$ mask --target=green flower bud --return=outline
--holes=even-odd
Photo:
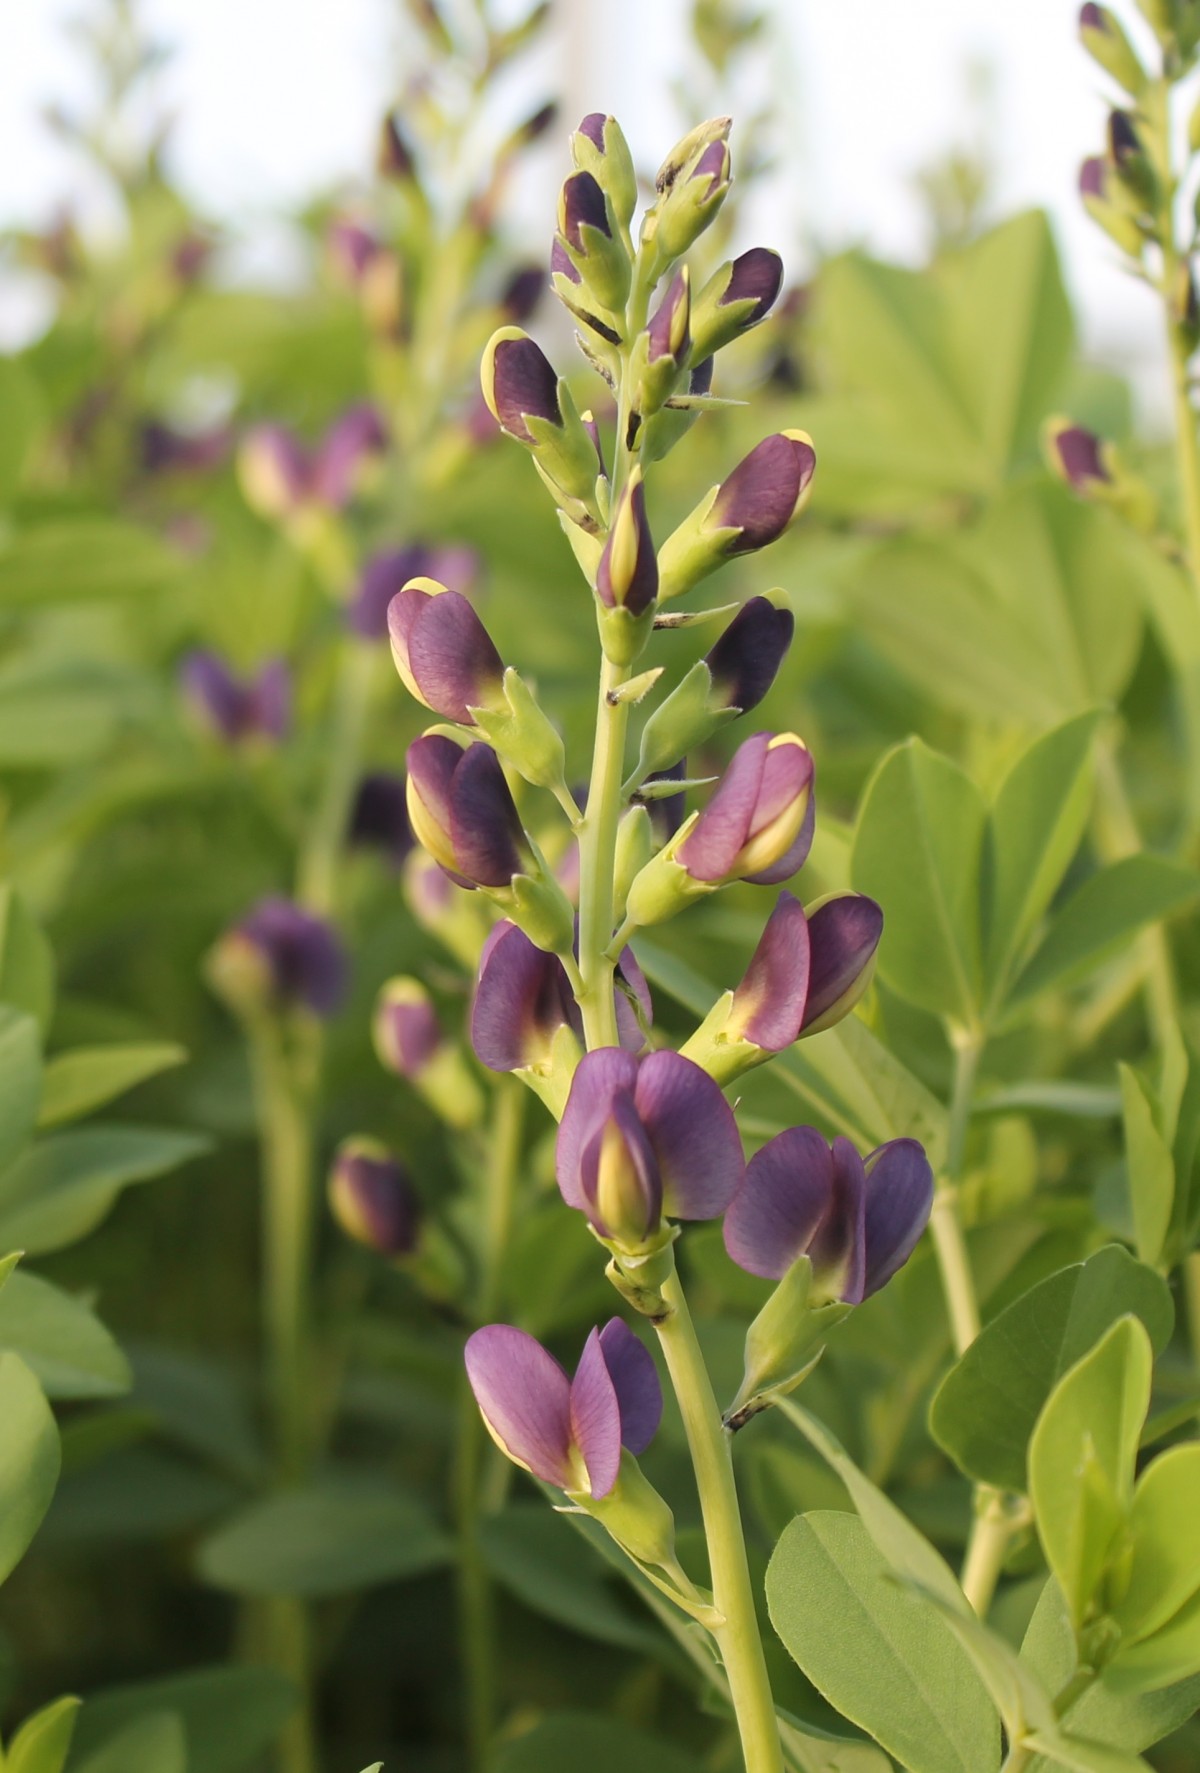
[[[523,874],[513,876],[511,888],[488,895],[505,906],[506,915],[523,930],[535,946],[547,952],[562,955],[573,953],[575,912],[562,889],[554,879]]]
[[[502,429],[529,448],[537,466],[556,493],[581,505],[594,519],[598,517],[595,494],[597,464],[594,443],[582,421],[569,390],[534,341],[518,327],[504,327],[494,333],[485,350],[481,366],[481,384],[485,402]]]
[[[632,266],[624,234],[617,224],[600,183],[589,171],[578,171],[566,180],[560,193],[557,243],[587,289],[602,308],[614,314],[623,309],[628,296]]]
[[[658,202],[648,216],[643,231],[643,240],[652,239],[662,264],[670,264],[684,255],[715,218],[728,193],[731,182],[731,164],[726,128],[713,135],[699,154],[690,160],[663,190]]]
[[[649,927],[673,918],[687,905],[716,890],[712,884],[695,880],[674,858],[674,852],[693,828],[700,815],[694,811],[669,843],[643,867],[631,883],[627,897],[626,914],[640,927]]]
[[[636,171],[628,144],[615,118],[601,113],[592,113],[585,117],[571,139],[572,158],[577,168],[592,174],[603,190],[619,223],[627,229],[637,207],[638,189]]]
[[[841,1302],[812,1304],[812,1262],[808,1255],[801,1255],[782,1278],[749,1328],[746,1336],[744,1378],[734,1401],[725,1417],[726,1426],[734,1432],[779,1397],[795,1389],[819,1361],[828,1332],[848,1316],[853,1307]]]
[[[550,789],[565,788],[565,752],[562,737],[517,672],[509,667],[502,678],[504,707],[474,710],[475,723],[501,757],[532,785]]]
[[[1132,96],[1138,96],[1144,87],[1146,75],[1138,57],[1118,19],[1108,7],[1088,3],[1081,10],[1079,24],[1081,42],[1095,62],[1108,73]]]

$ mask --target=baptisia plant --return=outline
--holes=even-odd
[[[668,695],[658,693],[665,667],[642,662],[654,635],[731,613],[670,608],[729,560],[765,549],[798,517],[811,493],[817,455],[807,434],[792,428],[764,437],[661,542],[654,538],[654,467],[713,403],[714,358],[766,316],[782,285],[779,256],[757,247],[722,266],[695,293],[685,255],[718,214],[732,179],[728,119],[703,124],[669,154],[634,239],[637,180],[616,120],[595,113],[575,132],[551,259],[552,285],[575,318],[611,424],[583,408],[537,342],[517,325],[502,326],[483,353],[483,398],[501,429],[532,456],[592,594],[601,652],[594,751],[585,795],[571,792],[559,734],[460,593],[417,574],[392,597],[387,618],[396,668],[411,694],[440,720],[408,748],[408,808],[413,834],[450,884],[440,897],[423,871],[419,902],[430,929],[450,930],[444,893],[488,902],[499,915],[479,952],[469,1031],[478,1059],[533,1089],[559,1121],[554,1170],[564,1203],[584,1217],[619,1295],[645,1323],[642,1337],[618,1319],[590,1336],[573,1379],[520,1327],[485,1323],[467,1341],[467,1376],[491,1435],[510,1458],[603,1524],[640,1570],[711,1637],[733,1703],[748,1773],[781,1773],[785,1761],[758,1626],[732,1466],[732,1431],[802,1379],[833,1324],[884,1283],[911,1253],[929,1217],[933,1180],[919,1144],[900,1139],[867,1156],[808,1127],[787,1130],[746,1163],[734,1108],[723,1091],[746,1071],[845,1017],[866,990],[882,928],[880,907],[860,894],[833,894],[807,907],[788,889],[778,893],[745,973],[676,1052],[653,1036],[650,997],[635,956],[638,933],[739,882],[784,889],[809,856],[816,815],[814,758],[796,731],[758,730],[741,742],[713,789],[688,813],[686,758],[765,699],[792,638],[794,621],[780,594],[750,597]],[[682,1226],[723,1217],[733,1261],[779,1284],[748,1336],[745,1381],[723,1417],[692,1324],[674,1255]],[[687,1575],[675,1553],[670,1510],[638,1467],[661,1408],[650,1339],[657,1338],[688,1437],[708,1548],[707,1587]],[[391,1064],[418,1084],[436,1076],[440,1037],[407,981],[381,1007],[376,1038]],[[561,843],[547,839],[545,817],[565,817]],[[635,753],[628,728],[637,707],[646,709]]]

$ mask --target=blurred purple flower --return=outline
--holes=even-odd
[[[375,1050],[383,1066],[393,1074],[413,1083],[419,1078],[446,1040],[435,1006],[420,981],[410,978],[399,978],[390,981],[382,988],[377,1001],[372,1027]]]
[[[378,850],[398,869],[415,846],[407,814],[406,786],[403,777],[391,772],[377,771],[365,774],[358,783],[349,821],[348,840],[352,846]]]
[[[417,1244],[421,1218],[421,1205],[405,1167],[374,1140],[352,1139],[344,1141],[335,1155],[328,1182],[328,1199],[334,1219],[348,1236],[383,1255],[391,1257],[412,1254]]]
[[[348,980],[347,960],[340,939],[330,924],[282,896],[270,896],[260,901],[223,939],[221,945],[228,952],[231,946],[250,952],[261,966],[268,994],[278,1008],[304,1006],[323,1019],[334,1015],[343,1000]]]
[[[291,722],[291,675],[284,660],[268,660],[253,677],[242,678],[215,652],[200,649],[186,656],[180,668],[180,683],[185,699],[200,723],[213,735],[232,745],[256,738],[279,742],[287,736]]]
[[[388,440],[380,416],[369,404],[351,406],[329,426],[316,449],[309,452],[289,428],[271,423],[254,426],[243,440],[238,463],[246,499],[261,515],[276,520],[287,518],[308,505],[339,511],[356,495],[371,467],[385,452]]]
[[[764,597],[756,596],[745,603],[704,658],[712,676],[715,698],[719,706],[735,708],[744,713],[756,707],[769,691],[794,635],[794,618],[790,610],[777,607]]]
[[[466,596],[475,587],[481,571],[480,558],[474,549],[464,544],[415,542],[406,546],[377,553],[368,560],[348,609],[348,620],[354,631],[366,639],[386,640],[389,636],[388,609],[393,597],[415,578],[430,578]]]

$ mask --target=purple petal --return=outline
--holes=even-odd
[[[791,894],[783,892],[767,923],[744,976],[734,994],[731,1016],[740,1035],[768,1052],[782,1051],[798,1038],[810,989],[810,932],[803,907]]]
[[[633,1101],[654,1149],[662,1179],[664,1211],[672,1217],[687,1219],[715,1218],[727,1208],[744,1175],[744,1156],[734,1116],[718,1085],[701,1068],[678,1053],[667,1050],[652,1053],[640,1062]]]
[[[864,1298],[879,1290],[907,1260],[922,1235],[932,1207],[934,1185],[932,1171],[922,1146],[915,1140],[904,1138],[885,1143],[866,1159],[866,1190]]]
[[[538,949],[518,927],[506,920],[495,924],[484,945],[470,1019],[470,1038],[476,1055],[484,1065],[498,1072],[514,1071],[536,1062],[544,1055],[557,1029],[565,1024],[582,1031],[578,1013],[564,967],[558,957]]]
[[[449,830],[456,861],[464,877],[478,885],[492,887],[509,886],[512,876],[522,870],[525,860],[522,854],[524,835],[513,799],[498,759],[489,746],[477,743],[466,748],[454,773],[449,796]]]
[[[663,1186],[655,1150],[628,1091],[618,1091],[612,1100],[607,1117],[583,1148],[580,1167],[582,1186],[590,1220],[602,1236],[639,1243],[658,1227],[662,1216]]]
[[[291,723],[292,693],[291,676],[286,662],[281,659],[271,659],[264,664],[250,688],[250,710],[253,727],[259,734],[280,742],[287,736]]]
[[[708,180],[708,190],[701,196],[701,201],[707,201],[720,185],[728,181],[730,156],[727,144],[721,139],[710,143],[699,158],[689,175],[689,182],[696,180]]]
[[[445,1038],[435,1007],[423,988],[412,980],[400,980],[383,987],[376,1009],[373,1028],[376,1049],[381,1061],[396,1075],[414,1081],[423,1073]]]
[[[231,743],[244,736],[249,727],[250,713],[246,688],[215,652],[200,650],[187,655],[180,668],[180,682],[185,698],[196,716],[211,733]]]
[[[427,734],[410,743],[406,755],[408,781],[435,824],[448,834],[450,829],[450,796],[455,773],[463,756],[462,748],[443,734]]]
[[[694,395],[708,395],[711,390],[714,366],[714,357],[710,355],[691,368],[689,380],[689,392]]]
[[[502,428],[522,441],[530,443],[534,441],[526,423],[526,416],[535,417],[557,425],[562,423],[557,392],[557,376],[548,359],[531,338],[503,339],[496,347],[493,360],[493,402]]]
[[[650,319],[647,327],[649,360],[653,362],[666,357],[677,358],[682,362],[688,347],[688,323],[689,287],[683,273],[679,271],[673,279],[664,298]],[[681,318],[678,313],[681,307],[685,310]]]
[[[608,118],[606,113],[594,112],[586,115],[579,124],[577,133],[584,134],[601,153],[605,153],[605,128]]]
[[[420,591],[402,591],[389,608],[389,628],[406,634],[409,670],[426,704],[445,718],[461,724],[474,724],[470,709],[484,704],[496,695],[505,667],[485,627],[465,596],[448,590],[436,595],[426,595],[408,619],[406,603],[423,595]],[[394,626],[392,608],[397,610]]]
[[[846,893],[826,901],[812,912],[807,923],[812,957],[803,1026],[807,1028],[822,1018],[852,991],[873,959],[883,928],[883,912],[876,902],[865,895]]]
[[[637,1082],[638,1064],[633,1055],[618,1048],[600,1048],[586,1054],[576,1070],[556,1141],[556,1177],[563,1197],[568,1205],[587,1212],[588,1204],[582,1181],[582,1157],[584,1149],[601,1129],[610,1112],[613,1099],[619,1091],[633,1091]]]
[[[1079,176],[1079,189],[1081,197],[1103,200],[1105,193],[1107,168],[1103,157],[1088,157],[1081,165]]]
[[[572,261],[561,238],[557,234],[552,244],[550,264],[551,275],[560,274],[576,285],[582,285],[582,275]]]
[[[426,575],[433,576],[425,547],[416,545],[377,553],[368,561],[348,610],[348,620],[354,631],[366,639],[383,640],[389,636],[389,607],[393,599],[412,579]]]
[[[828,1277],[827,1283],[845,1303],[858,1304],[864,1298],[866,1245],[865,1219],[866,1197],[866,1177],[862,1159],[847,1139],[838,1136],[832,1144],[832,1190],[828,1212],[808,1245],[816,1280]]]
[[[628,483],[611,526],[597,571],[596,589],[603,602],[610,608],[622,606],[635,616],[642,614],[657,597],[659,579],[656,553],[646,516],[644,486],[639,474]]]
[[[329,1199],[334,1218],[349,1236],[387,1256],[410,1254],[416,1245],[420,1222],[420,1204],[402,1164],[382,1151],[370,1151],[350,1140],[339,1150],[330,1174]]]
[[[708,522],[710,527],[733,528],[741,533],[728,544],[728,552],[735,555],[760,549],[776,539],[790,524],[799,501],[815,470],[815,453],[810,444],[780,432],[763,440],[732,472],[721,485]]]
[[[313,490],[319,501],[335,510],[343,508],[356,491],[366,461],[372,456],[380,455],[386,447],[386,436],[381,419],[372,406],[360,404],[351,408],[337,419],[325,434],[317,454],[313,471]]]
[[[621,954],[616,971],[617,977],[614,987],[614,1000],[620,1046],[632,1052],[640,1052],[647,1042],[642,1023],[648,1028],[653,1020],[653,1005],[649,986],[632,950],[627,946]],[[635,1007],[635,1003],[641,1011],[640,1019]],[[622,989],[621,980],[628,989]]]
[[[381,250],[379,241],[366,227],[346,217],[335,217],[328,229],[326,237],[330,255],[340,274],[348,284],[357,284],[372,261]]]
[[[620,1467],[622,1439],[622,1419],[616,1389],[605,1361],[598,1330],[593,1329],[587,1340],[570,1388],[569,1401],[571,1435],[586,1464],[591,1496],[595,1499],[608,1495],[616,1483]]]
[[[722,704],[746,712],[757,706],[769,691],[793,637],[794,618],[790,610],[776,607],[766,597],[756,596],[743,605],[706,657],[715,690]]]
[[[743,323],[747,329],[762,320],[777,299],[783,278],[783,264],[780,255],[769,248],[751,248],[733,261],[729,282],[718,304],[722,306],[750,299],[756,304]]]
[[[571,1460],[571,1385],[561,1366],[533,1337],[510,1325],[491,1325],[474,1332],[465,1345],[465,1360],[469,1382],[488,1427],[507,1454],[543,1481],[568,1489],[574,1482]]]
[[[770,733],[761,732],[753,735],[739,747],[696,823],[676,852],[676,859],[694,879],[705,882],[719,881],[728,874],[747,838],[762,780]]]
[[[632,1330],[620,1318],[613,1318],[599,1333],[599,1346],[615,1390],[619,1406],[622,1444],[635,1456],[640,1455],[652,1441],[660,1425],[663,1409],[662,1389],[655,1363],[649,1351]]]
[[[579,171],[568,177],[562,188],[560,207],[560,229],[566,240],[577,253],[586,254],[587,246],[582,234],[582,228],[586,226],[612,237],[603,190],[592,173],[585,171]]]
[[[807,858],[811,848],[815,827],[816,802],[810,790],[804,816],[797,836],[778,861],[755,873],[742,875],[743,879],[750,884],[765,885],[777,885],[787,880],[798,871]]]
[[[320,1017],[334,1015],[344,996],[347,983],[347,962],[341,943],[332,926],[285,898],[274,896],[262,900],[237,926],[238,933],[257,948],[269,967],[275,993],[283,1004],[304,1004]]]
[[[499,304],[508,322],[517,325],[523,325],[532,315],[536,309],[546,285],[546,274],[540,265],[521,266],[510,275],[502,291]]]
[[[414,848],[414,841],[408,819],[406,801],[406,788],[403,778],[390,772],[376,771],[362,776],[357,787],[349,821],[348,840],[352,846],[381,850],[397,868]]]
[[[785,1130],[762,1147],[748,1163],[744,1180],[724,1219],[724,1242],[731,1259],[748,1272],[778,1281],[806,1250],[829,1208],[833,1191],[833,1153],[814,1127],[798,1127]]]
[[[1090,483],[1107,484],[1112,480],[1102,458],[1102,442],[1099,436],[1082,426],[1067,426],[1056,431],[1051,443],[1057,453],[1062,474],[1075,491],[1085,491]]]

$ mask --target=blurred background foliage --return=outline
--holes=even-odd
[[[212,943],[263,894],[290,890],[298,838],[320,793],[347,611],[361,564],[385,546],[467,543],[484,562],[476,600],[502,653],[534,679],[582,771],[592,723],[593,615],[529,464],[480,425],[476,360],[489,331],[512,313],[512,276],[545,255],[505,224],[506,167],[551,119],[491,140],[480,103],[498,69],[526,47],[469,7],[461,34],[414,0],[411,28],[422,62],[396,112],[419,169],[316,197],[300,220],[310,243],[305,275],[286,291],[228,283],[220,218],[195,215],[171,183],[168,131],[149,100],[161,54],[123,0],[95,0],[83,46],[99,75],[96,115],[62,120],[113,182],[125,227],[98,247],[66,212],[1,249],[54,282],[55,312],[42,337],[0,364],[0,866],[5,882],[0,1040],[4,1101],[31,1103],[43,1146],[68,1137],[108,1143],[58,1154],[67,1208],[20,1217],[30,1184],[0,1176],[0,1244],[28,1252],[0,1302],[0,1347],[23,1353],[56,1406],[63,1472],[41,1532],[0,1596],[0,1705],[10,1726],[63,1693],[85,1693],[69,1768],[237,1773],[261,1767],[293,1701],[286,1679],[260,1663],[242,1600],[283,1591],[315,1597],[322,1767],[444,1773],[463,1766],[448,1493],[462,1328],[454,1306],[321,1223],[314,1304],[329,1452],[303,1515],[279,1512],[260,1412],[258,1170],[251,1076],[240,1032],[204,978]],[[1115,1064],[1148,1051],[1135,928],[1194,906],[1200,801],[1200,635],[1169,550],[1073,495],[1041,462],[1043,423],[1060,410],[1120,443],[1171,507],[1167,455],[1134,435],[1121,381],[1080,358],[1051,231],[1038,213],[981,226],[991,146],[985,133],[921,175],[934,253],[915,271],[848,252],[819,265],[723,363],[718,394],[754,402],[705,417],[659,476],[653,530],[662,535],[765,432],[801,424],[819,450],[818,492],[808,518],[768,556],[729,565],[710,601],[780,586],[797,617],[797,639],[757,723],[801,731],[818,761],[819,827],[806,894],[851,883],[855,816],[879,759],[911,734],[958,762],[988,797],[1032,737],[1099,709],[1097,788],[1056,904],[1144,840],[1164,866],[994,1023],[963,1191],[986,1313],[1130,1227]],[[542,1501],[517,1482],[484,1538],[499,1597],[507,1740],[497,1770],[712,1767],[686,1656]],[[855,1316],[807,1386],[805,1400],[949,1555],[966,1543],[970,1493],[925,1426],[951,1341],[927,1250]],[[389,974],[419,973],[451,1027],[462,1020],[469,980],[411,915],[392,858],[363,847],[340,873],[335,910],[353,953],[352,995],[328,1031],[318,1155],[366,1131],[402,1153],[432,1216],[457,1186],[452,1137],[417,1094],[381,1070],[370,1048],[370,1008]],[[255,510],[238,478],[239,443],[258,420],[286,424],[309,441],[362,400],[385,414],[392,445],[349,506],[305,536]],[[537,1191],[517,1229],[503,1285],[513,1320],[569,1349],[610,1302],[587,1236],[550,1203],[549,1122],[531,1102],[524,1136]],[[244,672],[282,656],[294,675],[295,729],[287,744],[228,746],[199,728],[179,689],[181,660],[203,646]],[[708,982],[738,978],[757,932],[744,887],[646,944],[662,1027],[683,1032]],[[758,1071],[744,1089],[745,1128],[758,1139],[799,1117],[831,1124],[831,1090],[867,1134],[879,1126],[850,1047]],[[866,1018],[937,1137],[954,1057],[937,1014],[885,961]],[[763,1420],[741,1449],[758,1559],[798,1509],[840,1504],[841,1485],[784,1424]],[[707,1349],[735,1388],[744,1324],[764,1289],[722,1261],[716,1232],[691,1240]],[[378,645],[363,678],[363,769],[396,771],[422,723]],[[732,65],[760,51],[753,9],[696,0],[692,25],[716,106]],[[995,1616],[1018,1642],[1043,1580],[1034,1543],[1013,1555]],[[903,925],[914,858],[885,831],[871,864],[888,917]],[[780,1702],[811,1724],[844,1727],[775,1644]],[[349,216],[388,262],[374,281],[338,255],[334,223]],[[1194,1402],[1194,1373],[1180,1338],[1159,1372],[1164,1410]],[[647,1467],[672,1497],[684,1470],[680,1425],[670,1422]],[[749,117],[733,135],[743,184],[766,147]],[[1200,974],[1194,921],[1173,928],[1180,978]],[[1185,1730],[1155,1764],[1195,1767],[1200,1737]],[[566,332],[547,303],[530,324],[565,358]],[[1171,1698],[1159,1735],[1191,1715],[1195,1685]],[[715,264],[737,224],[732,205],[710,249]]]

